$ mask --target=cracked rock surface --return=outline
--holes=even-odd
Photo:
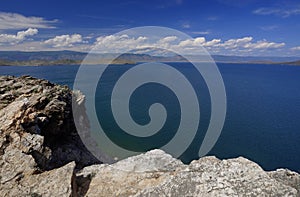
[[[299,174],[286,170],[285,172],[292,173],[294,177],[291,177],[286,174],[278,173],[278,171],[270,172],[266,172],[257,164],[242,157],[225,160],[220,160],[212,156],[201,158],[187,165],[182,164],[180,161],[173,158],[161,150],[153,150],[146,153],[126,159],[110,165],[95,165],[86,167],[75,175],[79,177],[89,177],[89,187],[86,192],[86,196],[161,196],[257,196],[298,196],[297,186],[299,188]]]
[[[76,131],[72,115],[72,91],[66,87],[55,85],[45,80],[36,79],[29,76],[20,77],[0,76],[0,196],[70,196],[72,193],[72,183],[74,170],[91,164],[100,163],[85,147],[82,143],[79,136]]]
[[[73,96],[78,105],[84,105],[84,96],[73,92],[66,87],[53,84],[45,80],[36,79],[29,76],[20,77],[0,76],[0,196],[112,196],[228,196],[300,196],[300,174],[286,169],[279,169],[275,171],[266,172],[257,164],[242,157],[225,160],[220,160],[212,156],[200,158],[187,165],[160,150],[155,150],[119,161],[113,164],[101,164],[85,147],[82,143],[73,122],[71,102]]]

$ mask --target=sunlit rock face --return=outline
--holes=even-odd
[[[293,178],[286,174],[278,175],[282,178],[271,178],[279,172],[265,172],[260,166],[253,162],[242,157],[225,160],[220,160],[213,156],[205,157],[194,161],[187,166],[160,150],[153,150],[149,152],[129,158],[111,165],[95,165],[86,167],[76,174],[79,177],[89,177],[89,187],[86,192],[86,196],[297,196],[297,191],[295,185],[299,184],[300,175],[287,170],[286,172],[293,173]]]

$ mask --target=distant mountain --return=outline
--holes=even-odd
[[[82,60],[86,57],[87,53],[71,51],[45,51],[33,52],[13,51],[0,51],[0,59],[4,60],[15,61],[21,61],[38,60],[53,61],[65,59],[76,60]]]
[[[56,60],[41,60],[37,59],[33,60],[22,60],[18,61],[10,60],[6,60],[0,59],[0,66],[37,66],[54,65],[76,65],[81,64],[81,60],[62,59]]]
[[[89,53],[70,51],[48,51],[32,52],[10,51],[0,51],[0,66],[33,66],[56,65],[77,65],[81,63],[88,54]],[[95,54],[94,56],[96,57],[93,62],[86,62],[92,64],[102,64],[110,62],[111,58],[115,56],[114,54]],[[135,62],[129,59],[124,59],[123,57],[119,57],[113,60],[112,64],[134,64]],[[92,54],[89,56],[93,56]]]
[[[284,57],[266,56],[232,56],[216,55],[212,55],[213,59],[217,62],[221,62],[238,63],[270,63],[283,62],[287,62],[300,60],[300,57]]]
[[[0,65],[61,65],[80,64],[88,54],[84,52],[68,51],[47,51],[33,52],[11,51],[0,51]],[[216,55],[212,55],[213,60],[220,63],[246,63],[253,64],[257,63],[264,64],[280,64],[299,65],[300,57],[278,57],[240,56],[234,56]],[[129,53],[121,54],[115,61],[114,59],[114,64],[132,64],[138,62],[184,62],[189,61],[183,57],[179,55],[173,54],[168,54],[163,52],[159,55],[151,53],[152,54],[144,54],[139,51],[135,51],[138,53]],[[107,63],[113,58],[117,56],[117,54],[107,53],[101,54],[89,54],[89,59],[85,62],[88,64],[96,64]],[[186,56],[189,60],[191,59],[194,61],[206,61],[208,60],[206,56],[191,56]]]
[[[281,62],[280,64],[290,65],[299,66],[300,66],[300,60],[296,61],[288,62]]]

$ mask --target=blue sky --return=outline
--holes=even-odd
[[[300,41],[299,37],[300,27],[300,1],[282,1],[274,0],[270,1],[248,0],[241,1],[235,0],[213,0],[209,1],[175,0],[154,0],[150,1],[134,0],[124,1],[112,0],[108,1],[90,0],[74,0],[70,1],[46,0],[10,0],[1,2],[0,13],[0,50],[71,50],[88,51],[100,36],[102,40],[107,36],[129,28],[149,25],[170,27],[181,31],[195,38],[206,38],[201,43],[212,53],[230,55],[261,55],[284,56],[300,56]]]

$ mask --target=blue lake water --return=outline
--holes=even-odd
[[[264,169],[269,170],[282,167],[291,169],[296,171],[300,171],[300,67],[282,65],[238,64],[218,64],[218,66],[223,78],[226,90],[227,98],[227,112],[225,124],[220,137],[214,148],[210,151],[209,155],[215,155],[220,158],[230,158],[239,156],[243,156],[252,160],[260,164]],[[4,66],[0,67],[0,75],[13,75],[17,76],[28,75],[49,80],[52,82],[65,85],[72,87],[78,68],[75,64],[74,66],[50,66],[32,67],[28,66],[20,67],[8,67]],[[145,95],[153,100],[167,99],[168,94],[172,99],[172,93],[159,86],[149,87],[147,92],[151,94]],[[197,158],[196,153],[199,147],[195,140],[187,150],[180,158],[186,162]],[[98,89],[96,96],[101,104],[96,105],[100,116],[106,109],[109,103],[102,99],[104,94],[110,91]],[[114,69],[115,74],[108,77],[103,81],[108,87],[112,85],[110,81],[131,66],[127,65],[117,65]],[[156,141],[158,146],[169,140],[168,136],[164,138],[158,136],[143,144],[145,149],[152,147],[146,145]],[[208,114],[201,116],[203,128],[205,130],[209,117],[209,107],[203,107],[201,114]],[[137,108],[133,107],[132,111],[136,110],[137,122],[143,123],[147,122],[147,118],[138,118],[139,114]],[[204,96],[201,103],[201,107],[210,105],[208,96]],[[162,89],[156,98],[152,96],[151,88]],[[177,127],[178,117],[175,116],[171,120],[175,121],[171,126]],[[186,67],[183,72],[193,75],[193,70]],[[107,115],[106,125],[108,129],[113,129],[109,121]],[[173,63],[174,67],[184,67],[184,63]],[[137,92],[134,96],[137,100],[142,95]],[[198,84],[203,90],[200,94],[205,94],[205,88]],[[172,103],[170,107],[176,110],[176,100],[173,108]],[[151,101],[145,100],[145,107]],[[199,133],[198,138],[202,138],[203,134]]]

